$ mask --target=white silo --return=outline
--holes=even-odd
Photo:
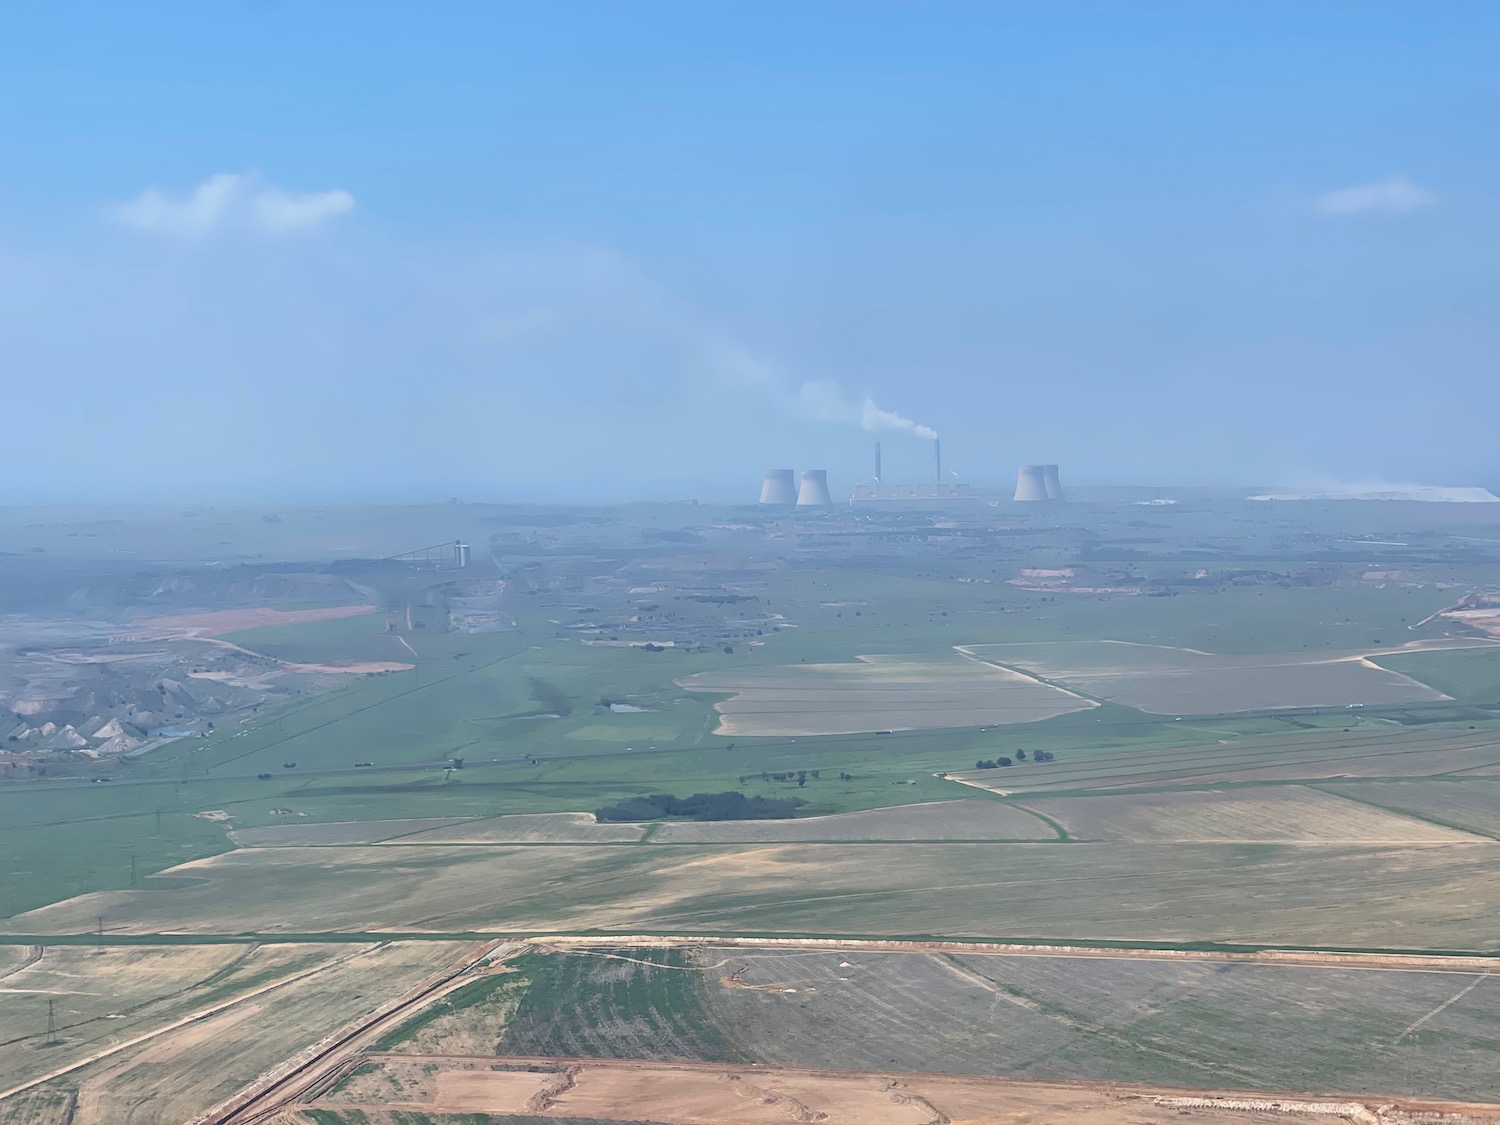
[[[1056,502],[1064,502],[1063,490],[1060,483],[1059,468],[1057,464],[1042,465],[1044,483],[1047,499]]]
[[[792,506],[798,502],[798,496],[794,478],[794,469],[773,469],[766,472],[760,496],[760,504]]]
[[[821,469],[802,470],[800,477],[800,484],[796,499],[797,507],[824,507],[833,505],[827,482],[827,470]]]
[[[1044,467],[1040,465],[1023,465],[1018,472],[1017,485],[1013,500],[1020,502],[1035,502],[1048,500],[1048,495],[1044,473]]]

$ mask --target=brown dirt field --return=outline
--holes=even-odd
[[[1481,837],[1300,786],[1280,785],[1252,789],[1031,799],[1026,805],[1061,822],[1073,838],[1128,842],[1142,842],[1349,843],[1391,844],[1475,840]]]
[[[681,1063],[552,1060],[553,1074],[473,1069],[474,1060],[431,1055],[430,1061],[442,1069],[425,1081],[420,1100],[352,1105],[316,1101],[319,1108],[396,1114],[403,1106],[426,1113],[481,1113],[608,1122],[648,1120],[673,1125],[779,1125],[791,1121],[818,1121],[831,1125],[1038,1125],[1065,1120],[1073,1125],[1265,1125],[1269,1122],[1341,1120],[1340,1113],[1295,1112],[1294,1105],[1330,1104],[1332,1098],[1292,1104],[1281,1111],[1180,1104],[1181,1096],[1203,1098],[1198,1092],[1105,1083],[1052,1083],[898,1073],[832,1071]],[[1438,1105],[1408,1108],[1465,1112],[1471,1122],[1500,1121],[1500,1106]],[[549,1060],[505,1059],[502,1064],[545,1066]],[[1393,1124],[1406,1120],[1400,1106],[1379,1120]]]
[[[993,840],[1054,839],[1057,833],[1041,819],[1017,807],[992,800],[967,800],[927,803],[801,819],[694,823],[665,823],[651,838],[650,843],[794,842],[799,841]]]
[[[713,704],[720,717],[717,734],[732,736],[802,736],[1008,724],[1033,722],[1097,706],[1094,702],[1013,671],[973,660],[939,662],[869,655],[852,664],[814,664],[746,670],[696,673],[675,681],[688,691],[730,694],[731,698]]]
[[[599,824],[592,813],[511,814],[468,821],[448,827],[442,827],[402,837],[401,843],[446,844],[479,843],[512,844],[547,843],[626,843],[638,841],[644,835],[645,827],[639,824]]]
[[[379,607],[372,605],[350,605],[298,610],[280,610],[268,608],[251,608],[215,611],[192,614],[140,618],[135,622],[138,626],[196,636],[215,636],[258,627],[293,625],[356,616],[376,612]]]

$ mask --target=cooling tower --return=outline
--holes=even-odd
[[[800,485],[796,498],[796,505],[807,507],[833,505],[827,482],[827,469],[803,470],[800,475]]]
[[[794,469],[771,469],[765,475],[759,502],[764,505],[792,505],[798,502],[797,490],[794,480]]]
[[[1047,499],[1056,502],[1063,502],[1064,498],[1059,475],[1059,466],[1055,464],[1042,466],[1044,485]]]
[[[1019,469],[1016,489],[1013,499],[1019,502],[1034,502],[1048,500],[1048,493],[1044,473],[1044,467],[1040,465],[1025,465]]]

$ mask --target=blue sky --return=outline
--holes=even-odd
[[[1020,461],[1060,461],[1070,480],[1125,483],[1500,482],[1494,433],[1500,348],[1500,69],[1492,64],[1500,11],[1494,3],[749,3],[79,4],[7,3],[0,47],[0,366],[7,404],[1,502],[85,500],[752,498],[766,466],[828,466],[836,491],[868,474],[872,440],[883,440],[888,477],[922,477],[931,451],[918,426],[941,432],[948,464],[979,483],[1008,480]]]

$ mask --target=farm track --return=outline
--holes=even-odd
[[[408,993],[393,1005],[387,1005],[338,1032],[325,1044],[318,1044],[307,1059],[267,1073],[229,1100],[195,1119],[192,1125],[267,1125],[301,1097],[325,1092],[360,1061],[359,1047],[375,1035],[396,1026],[405,1017],[435,1001],[463,983],[466,973],[488,958],[504,943],[497,940],[469,953],[436,977]]]

